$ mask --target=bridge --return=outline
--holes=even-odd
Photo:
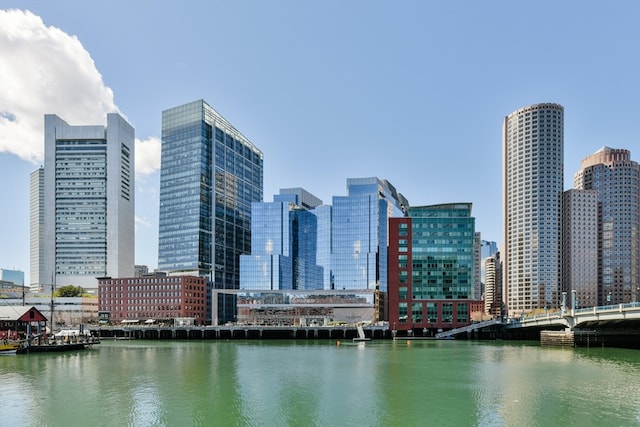
[[[498,319],[489,321],[476,323],[463,327],[441,332],[435,335],[435,338],[446,339],[457,335],[487,332],[498,328],[503,339],[539,339],[543,342],[550,342],[554,345],[591,346],[595,345],[640,348],[640,302],[629,303],[576,309],[520,317],[503,320]]]
[[[575,309],[563,312],[558,312],[541,314],[508,320],[504,325],[504,329],[531,328],[547,328],[557,329],[561,328],[574,330],[577,329],[588,329],[629,327],[634,328],[640,326],[640,302]]]

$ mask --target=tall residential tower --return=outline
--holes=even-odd
[[[599,285],[597,305],[637,302],[640,283],[640,165],[631,159],[629,150],[604,147],[583,159],[580,170],[574,175],[574,189],[593,190],[597,193],[598,219],[598,281]]]
[[[563,106],[552,103],[543,103],[524,107],[505,117],[503,128],[503,216],[504,250],[502,254],[504,275],[503,285],[506,308],[510,314],[535,311],[535,309],[559,307],[561,300],[560,278],[561,222],[561,205],[563,189]]]

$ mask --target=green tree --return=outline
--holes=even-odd
[[[63,286],[57,289],[55,293],[55,297],[82,297],[84,290],[81,286],[66,285],[68,286]]]

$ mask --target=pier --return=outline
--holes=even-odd
[[[321,339],[351,339],[359,337],[357,326],[309,326],[305,327],[287,326],[245,326],[241,325],[225,326],[186,326],[128,325],[126,326],[110,326],[90,327],[90,332],[98,334],[101,339],[134,339],[157,340],[223,340],[246,339],[302,339],[306,340]],[[391,339],[391,332],[387,326],[367,326],[362,328],[366,338],[373,339]]]

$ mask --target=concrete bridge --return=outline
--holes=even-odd
[[[568,310],[564,312],[558,312],[542,314],[513,319],[510,319],[503,324],[505,329],[531,328],[566,329],[574,330],[615,329],[621,328],[630,329],[635,329],[640,328],[640,303],[636,302],[632,303],[611,305]]]

